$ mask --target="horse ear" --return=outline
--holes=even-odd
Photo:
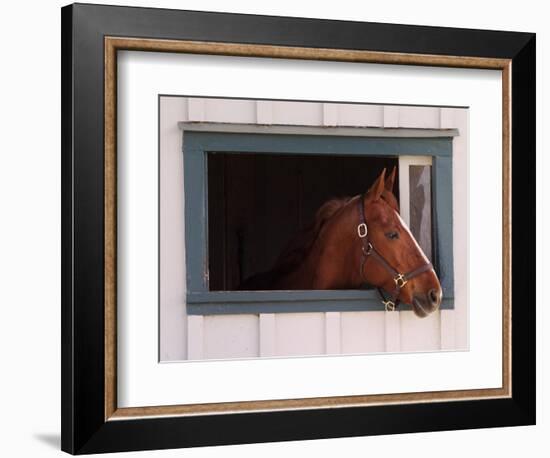
[[[385,176],[386,170],[385,167],[377,179],[371,187],[368,192],[368,197],[372,200],[378,200],[384,190],[385,184]]]
[[[385,181],[385,189],[390,192],[393,192],[394,183],[395,179],[396,171],[396,166],[394,166],[392,171],[391,173]]]

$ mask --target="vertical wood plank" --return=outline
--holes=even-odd
[[[401,344],[401,351],[435,351],[441,349],[440,312],[436,311],[424,318],[419,318],[411,311],[400,312]]]
[[[252,124],[256,122],[256,102],[252,100],[224,99],[206,98],[208,99],[204,99],[204,121],[210,122],[239,123]]]
[[[437,216],[437,220],[433,222],[437,226],[438,221],[445,222],[438,227],[437,236],[434,240],[434,259],[438,268],[438,275],[443,292],[444,297],[449,296],[454,296],[454,272],[453,250],[457,246],[453,244],[453,225],[445,223],[455,221],[467,221],[467,219],[462,220],[457,218],[453,211],[453,194],[452,185],[453,181],[452,162],[453,159],[449,157],[436,157],[432,166],[433,214]],[[463,250],[462,246],[459,250]]]
[[[431,180],[431,167],[422,165],[412,165],[409,169],[409,212],[409,227],[413,235],[428,258],[432,261],[432,240],[433,228],[432,223]]]
[[[436,129],[440,128],[440,107],[413,106],[409,106],[407,107],[399,107],[399,123],[398,127],[413,128],[425,128]]]
[[[398,159],[399,161],[399,174],[398,178],[399,182],[400,210],[400,214],[405,223],[410,226],[410,171],[409,169],[410,165],[432,165],[432,160],[431,156],[410,156],[400,155]]]
[[[255,358],[259,356],[259,320],[258,315],[252,314],[244,314],[240,315],[219,315],[205,316],[203,322],[203,359]]]
[[[259,353],[260,357],[268,357],[275,356],[276,352],[276,330],[275,313],[263,313],[259,315]]]
[[[277,313],[275,318],[276,320],[275,332],[276,336],[276,356],[294,356],[323,355],[325,352],[325,320],[324,313],[314,313],[304,312],[302,313]]]
[[[268,125],[273,123],[273,103],[270,101],[256,101],[256,119],[258,124],[263,124]]]
[[[401,312],[385,312],[385,352],[397,352],[401,351],[401,334],[400,330],[401,326],[400,319]]]
[[[182,134],[177,124],[179,120],[187,120],[188,112],[187,98],[179,97],[160,97],[160,118],[159,187],[159,253],[161,265],[159,280],[159,298],[160,306],[159,315],[161,332],[159,337],[160,361],[183,360],[187,359],[187,316],[185,303],[186,289],[186,282],[181,280],[186,278],[184,231],[184,189],[182,143]]]
[[[399,127],[399,107],[395,106],[384,106],[383,111],[383,127]]]
[[[455,326],[455,310],[441,310],[440,322],[441,344],[441,350],[452,350],[456,349]]]
[[[323,103],[323,126],[337,126],[338,124],[339,112],[338,105],[329,103]]]
[[[382,105],[350,104],[335,104],[338,108],[338,126],[368,127],[366,126],[374,127],[379,127],[383,126],[384,108]]]
[[[400,203],[399,208],[401,217],[408,226],[410,223],[410,198],[409,169],[409,164],[410,166],[409,156],[398,156],[399,165],[398,170],[399,170],[399,174],[398,178],[399,182],[399,195]]]
[[[192,122],[204,122],[206,117],[205,118],[206,111],[205,104],[205,100],[200,98],[188,98],[188,120]]]
[[[325,322],[326,354],[341,354],[341,312],[326,312],[325,315]]]
[[[385,312],[372,311],[366,312],[347,312],[341,313],[341,354],[362,353],[380,353],[385,351]]]
[[[461,110],[449,108],[441,108],[440,115],[440,122],[441,128],[458,128],[460,134],[453,138],[453,162],[452,160],[454,186],[452,199],[453,203],[453,217],[454,221],[468,222],[467,200],[469,196],[464,192],[462,184],[467,183],[468,167],[468,121],[469,113],[467,109]],[[454,265],[454,302],[455,308],[452,313],[454,325],[454,349],[468,349],[468,296],[467,255],[460,255],[462,248],[468,245],[468,230],[455,230],[453,235]]]
[[[443,107],[441,108],[440,109],[440,128],[452,128],[456,127],[454,120],[456,109],[454,108],[447,108]]]
[[[188,336],[187,340],[188,346],[188,360],[199,360],[204,358],[204,317],[197,315],[189,315],[187,319],[188,321]]]
[[[296,125],[303,125],[318,126],[323,125],[323,104],[316,102],[310,102],[276,101],[272,101],[273,124]]]

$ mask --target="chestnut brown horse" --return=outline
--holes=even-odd
[[[442,299],[442,288],[432,266],[399,214],[398,204],[393,192],[395,168],[386,180],[384,169],[367,193],[354,197],[330,200],[320,207],[312,224],[289,242],[270,271],[252,276],[240,285],[240,290],[259,290],[358,289],[367,284],[377,287],[386,310],[394,310],[400,302],[411,304],[416,315],[423,318],[438,308]]]

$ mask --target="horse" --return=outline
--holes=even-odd
[[[239,286],[239,290],[317,290],[360,289],[366,284],[376,287],[387,312],[395,310],[400,302],[411,304],[414,312],[419,317],[425,317],[439,308],[442,300],[442,288],[432,265],[400,216],[397,200],[393,192],[396,170],[395,166],[387,179],[385,167],[367,192],[360,195],[329,200],[319,208],[312,223],[289,241],[269,271],[253,275]]]

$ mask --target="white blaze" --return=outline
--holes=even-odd
[[[422,249],[419,245],[415,238],[412,234],[409,228],[397,211],[394,210],[395,213],[397,217],[401,223],[403,227],[408,233],[416,246],[418,250],[421,254],[423,258],[423,259],[426,263],[430,263],[430,262]]]

